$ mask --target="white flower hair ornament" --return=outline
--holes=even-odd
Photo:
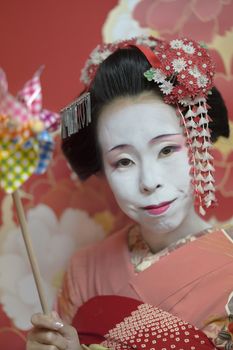
[[[209,126],[208,106],[206,100],[211,91],[215,69],[215,65],[206,49],[200,44],[192,40],[185,38],[173,40],[169,42],[157,39],[153,37],[141,37],[109,44],[100,45],[92,52],[83,69],[81,75],[81,81],[86,85],[86,92],[73,102],[61,111],[62,117],[62,134],[63,138],[69,137],[91,122],[90,87],[100,64],[109,56],[118,49],[128,47],[136,47],[144,54],[151,66],[151,68],[144,73],[145,78],[156,83],[163,94],[163,98],[165,103],[174,105],[183,125],[187,143],[191,168],[192,183],[195,197],[195,203],[201,215],[205,215],[205,209],[213,206],[216,202],[213,172],[214,172],[213,159],[209,151],[211,147],[211,138]]]
[[[160,40],[152,37],[146,37],[142,36],[140,37],[134,38],[127,40],[120,41],[116,41],[112,43],[107,43],[97,46],[91,53],[85,64],[84,68],[82,69],[81,74],[80,80],[88,87],[88,91],[90,85],[93,80],[98,69],[100,64],[114,52],[118,49],[131,46],[146,46],[154,48]]]

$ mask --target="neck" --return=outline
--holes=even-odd
[[[190,213],[183,221],[178,227],[173,230],[169,230],[165,232],[156,233],[156,227],[150,228],[142,226],[140,227],[143,238],[151,249],[151,251],[155,253],[164,249],[173,243],[190,235],[194,235],[206,229],[211,228],[211,225],[206,222],[198,216],[193,208]]]

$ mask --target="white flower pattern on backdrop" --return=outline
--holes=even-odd
[[[128,39],[139,36],[148,35],[149,33],[148,28],[142,28],[139,24],[133,17],[133,10],[140,0],[120,0],[116,8],[109,12],[107,20],[103,28],[103,35],[106,42],[110,42],[119,40]]]
[[[105,234],[102,226],[97,223],[84,211],[70,208],[65,210],[58,220],[52,209],[45,205],[39,205],[28,212],[28,224],[34,247],[37,257],[43,279],[42,281],[50,309],[54,302],[56,292],[61,283],[61,279],[69,259],[74,251],[89,244],[104,238]],[[0,301],[6,314],[10,317],[18,328],[24,330],[31,328],[30,318],[33,313],[41,311],[39,300],[35,286],[31,270],[20,230],[17,228],[8,232],[3,244],[0,259]]]

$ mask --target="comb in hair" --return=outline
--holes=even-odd
[[[91,108],[90,93],[88,92],[83,94],[78,98],[60,111],[61,115],[61,121],[62,126],[61,130],[62,138],[64,139],[76,133],[81,129],[88,125],[91,121]]]

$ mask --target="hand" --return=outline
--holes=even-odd
[[[53,311],[48,315],[39,313],[33,315],[31,321],[34,327],[33,328],[28,335],[26,350],[80,350],[81,348],[78,337],[76,329],[71,326],[64,323],[55,311]]]

